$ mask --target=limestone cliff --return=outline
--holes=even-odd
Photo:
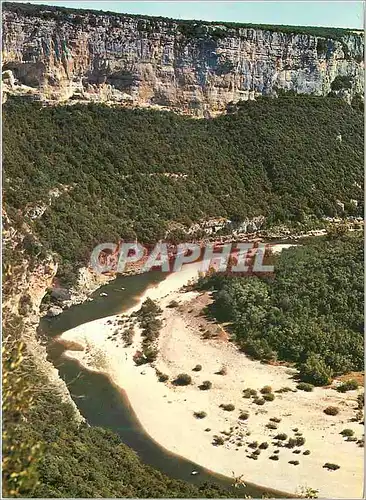
[[[16,4],[5,4],[3,12],[3,66],[6,91],[24,93],[42,100],[55,101],[99,101],[128,105],[165,107],[180,112],[201,116],[224,111],[229,102],[255,98],[258,94],[275,95],[278,90],[292,90],[298,93],[327,95],[331,90],[349,97],[357,93],[363,93],[364,65],[363,61],[364,43],[361,33],[335,29],[336,35],[317,36],[312,30],[266,28],[196,22],[177,21],[166,19],[50,8],[33,6],[30,12]]]

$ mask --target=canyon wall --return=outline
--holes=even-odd
[[[212,23],[175,21],[166,19],[70,10],[59,11],[33,5],[30,12],[16,4],[3,4],[3,79],[5,92],[25,94],[32,98],[53,102],[96,101],[131,106],[149,106],[169,109],[196,116],[208,116],[225,111],[227,103],[254,98],[259,95],[276,95],[279,90],[292,91],[301,94],[326,95],[333,91],[350,99],[353,95],[363,93],[364,67],[364,40],[360,32],[345,31],[333,37],[319,36],[294,29],[281,31]]]

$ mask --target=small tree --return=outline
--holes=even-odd
[[[305,363],[300,365],[299,372],[302,380],[313,384],[319,386],[327,385],[331,383],[331,378],[333,374],[331,368],[325,364],[324,360],[320,356],[316,354],[310,354]]]

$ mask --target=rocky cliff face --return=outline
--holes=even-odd
[[[126,105],[157,106],[199,116],[209,113],[222,112],[229,102],[252,98],[261,94],[273,94],[280,89],[315,95],[327,95],[332,88],[349,96],[363,92],[363,36],[354,32],[347,32],[333,39],[304,34],[284,33],[276,31],[199,23],[185,23],[158,18],[147,18],[124,15],[96,14],[63,10],[62,14],[47,11],[45,6],[30,14],[5,6],[3,13],[3,66],[5,81],[5,90],[38,96],[42,100],[59,101],[76,100],[114,102]]]
[[[3,215],[3,241],[4,263],[4,275],[2,311],[4,338],[3,346],[5,350],[9,350],[12,343],[22,341],[26,346],[26,357],[31,356],[32,360],[36,365],[39,373],[45,375],[49,382],[49,388],[60,396],[61,400],[70,403],[74,409],[75,419],[80,422],[84,420],[80,414],[68,391],[66,384],[59,376],[57,370],[47,359],[46,347],[40,341],[37,334],[37,329],[40,318],[40,305],[48,287],[50,287],[57,271],[57,264],[52,255],[30,257],[23,249],[29,244],[31,234],[26,224],[13,224],[5,212]]]

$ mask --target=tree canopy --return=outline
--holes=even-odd
[[[265,98],[239,105],[235,113],[208,120],[194,120],[167,112],[111,108],[101,105],[45,107],[38,103],[11,99],[4,105],[3,120],[4,202],[8,211],[22,215],[46,249],[57,252],[61,259],[61,272],[85,264],[93,247],[100,242],[139,238],[140,242],[151,243],[163,237],[172,221],[180,222],[187,226],[198,220],[211,217],[230,217],[233,213],[240,219],[262,215],[266,216],[268,225],[279,222],[302,221],[311,214],[317,217],[362,213],[363,187],[363,112],[357,105],[353,107],[338,99],[303,96],[283,96],[276,99]],[[32,208],[46,208],[42,216],[32,218]]]
[[[359,236],[344,236],[337,238],[312,241],[305,245],[284,250],[274,263],[275,273],[273,277],[259,276],[235,277],[215,274],[200,279],[198,289],[214,289],[214,301],[210,312],[221,320],[230,322],[234,338],[244,351],[256,358],[268,361],[278,359],[292,362],[299,366],[301,380],[319,385],[326,385],[333,376],[356,370],[361,371],[364,365],[363,314],[364,293],[363,272],[363,239]]]

